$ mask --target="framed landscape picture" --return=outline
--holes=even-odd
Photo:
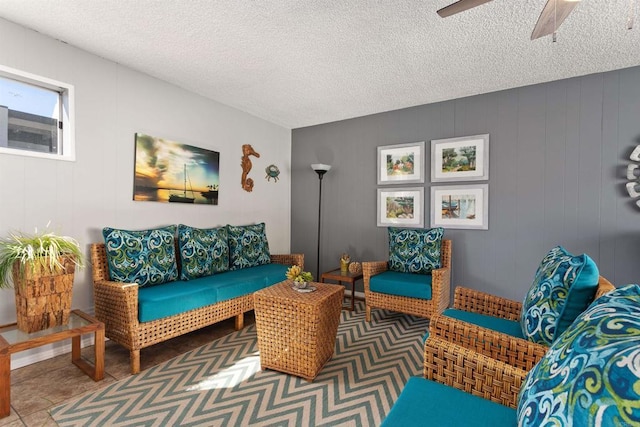
[[[478,184],[474,185],[444,186],[431,186],[431,216],[430,227],[439,227],[461,229],[488,229],[488,184]]]
[[[424,217],[423,212],[424,200],[423,202],[424,190],[423,186],[413,188],[397,188],[391,189],[379,188],[377,193],[378,215],[377,225],[383,227],[393,226],[410,227],[417,227],[422,228],[424,225]]]
[[[379,146],[377,150],[377,158],[378,170],[377,175],[378,181],[378,185],[389,184],[401,184],[424,183],[424,150],[425,142],[420,142],[383,146]]]
[[[489,134],[471,136],[436,140],[431,140],[431,182],[469,181],[484,180],[489,180]]]
[[[206,204],[217,205],[219,189],[219,152],[209,150],[161,138],[139,133],[135,133],[135,153],[134,188],[133,201],[150,201],[189,204]]]

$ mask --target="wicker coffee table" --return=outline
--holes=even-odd
[[[309,283],[318,290],[308,293],[302,293],[293,289],[291,281],[285,281],[254,293],[254,306],[261,365],[261,369],[271,369],[301,377],[312,382],[326,363],[334,355],[335,343],[342,305],[344,286],[318,283]]]

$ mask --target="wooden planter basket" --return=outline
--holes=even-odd
[[[33,269],[27,268],[21,274],[19,262],[13,265],[13,278],[19,278],[14,283],[18,330],[30,333],[60,325],[64,325],[68,323],[71,310],[73,283],[74,283],[75,264],[72,258],[65,257],[62,261],[64,267],[59,271],[52,271],[47,267],[38,266]]]

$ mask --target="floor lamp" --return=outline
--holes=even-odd
[[[318,281],[320,280],[320,267],[320,249],[321,227],[321,212],[322,190],[322,182],[324,174],[331,169],[331,165],[321,164],[312,164],[311,166],[314,171],[318,174],[319,180],[319,191],[318,214],[318,221],[317,244],[317,256],[316,273],[315,280]]]

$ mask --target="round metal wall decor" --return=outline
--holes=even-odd
[[[640,164],[636,163],[632,163],[627,166],[627,179],[630,181],[626,183],[626,188],[628,193],[630,197],[635,198],[640,197],[640,176]],[[640,162],[640,145],[637,145],[633,151],[630,156],[630,159],[635,162]],[[640,200],[636,200],[636,205],[640,208]]]

